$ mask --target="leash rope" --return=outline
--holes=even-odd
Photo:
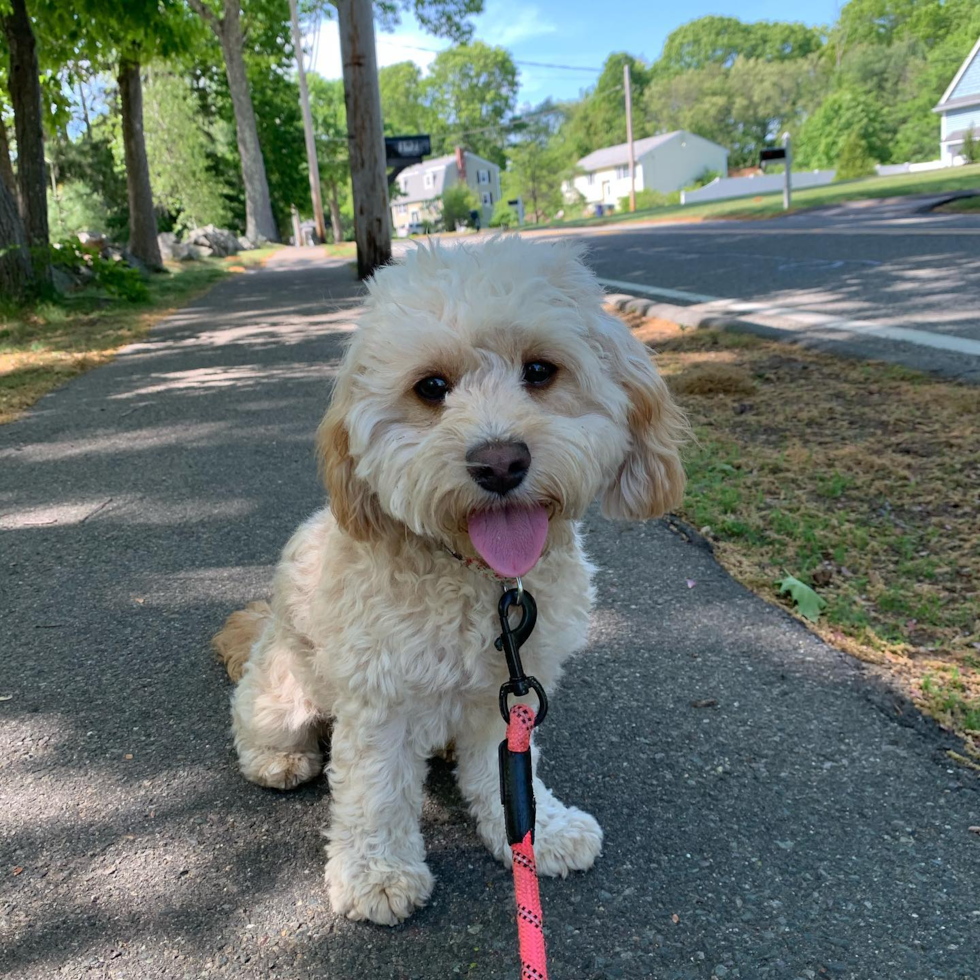
[[[522,967],[521,980],[547,980],[546,950],[543,928],[543,914],[533,848],[533,825],[519,843],[512,843],[513,874],[517,916],[519,951]],[[518,704],[511,709],[507,732],[506,746],[510,753],[527,754],[530,773],[530,738],[536,715],[528,705]]]
[[[542,686],[535,678],[524,674],[519,653],[520,646],[528,639],[536,621],[536,604],[519,579],[516,589],[505,590],[498,607],[502,633],[494,645],[505,654],[510,678],[501,687],[499,701],[501,713],[507,724],[506,738],[499,746],[500,787],[508,842],[511,846],[521,973],[521,980],[548,980],[542,909],[533,848],[535,811],[530,743],[532,730],[544,719],[547,712],[547,699]],[[508,708],[508,695],[523,696],[535,691],[539,701],[537,714],[529,705],[520,703]],[[522,608],[522,619],[515,629],[511,627],[508,613],[515,606]]]

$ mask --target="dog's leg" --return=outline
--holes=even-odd
[[[280,624],[270,623],[256,643],[232,699],[233,732],[241,770],[247,779],[266,787],[287,790],[316,777],[322,770],[322,756],[318,742],[319,715],[292,671],[295,644],[300,640],[281,629]]]
[[[511,850],[506,837],[498,770],[498,745],[506,736],[505,725],[494,703],[493,709],[483,710],[467,719],[467,726],[456,736],[457,778],[461,791],[469,802],[481,838],[497,859],[510,866]],[[601,850],[603,835],[600,826],[592,816],[577,808],[564,806],[535,774],[536,824],[534,850],[538,873],[547,876],[566,876],[570,871],[585,870],[591,867]],[[533,771],[538,772],[538,751],[532,744]]]
[[[427,756],[413,744],[408,724],[397,716],[385,718],[381,711],[343,712],[334,719],[330,752],[331,821],[328,833],[326,876],[333,910],[356,920],[367,919],[383,925],[395,925],[425,903],[433,888],[433,878],[425,862],[424,845],[419,825]]]

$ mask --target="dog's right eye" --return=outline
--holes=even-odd
[[[423,400],[430,403],[441,403],[449,393],[451,387],[448,381],[442,376],[429,376],[419,381],[414,387],[415,393]]]

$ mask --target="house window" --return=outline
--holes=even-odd
[[[490,184],[490,174],[489,170],[480,169],[482,170],[478,170],[478,184]]]
[[[411,213],[411,223],[419,223],[419,211],[414,209]]]
[[[587,185],[594,185],[595,179],[595,173],[587,173]]]
[[[616,168],[616,177],[619,179],[624,179],[628,177],[629,173],[629,169],[628,164],[624,166],[620,166]]]
[[[402,216],[406,214],[407,210],[407,206],[403,204],[397,205],[396,209],[396,213]]]
[[[424,178],[423,182],[426,189],[431,189],[434,185],[434,171],[425,171]]]
[[[482,204],[485,206],[492,206],[493,200],[492,193],[489,191],[483,191],[482,194]]]

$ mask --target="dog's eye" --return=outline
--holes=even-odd
[[[557,374],[558,368],[550,362],[542,360],[534,360],[524,364],[522,378],[525,384],[534,387],[543,387],[549,384]]]
[[[445,399],[451,388],[449,383],[443,376],[430,376],[421,380],[414,386],[414,390],[419,397],[425,401],[432,403],[439,403]]]

